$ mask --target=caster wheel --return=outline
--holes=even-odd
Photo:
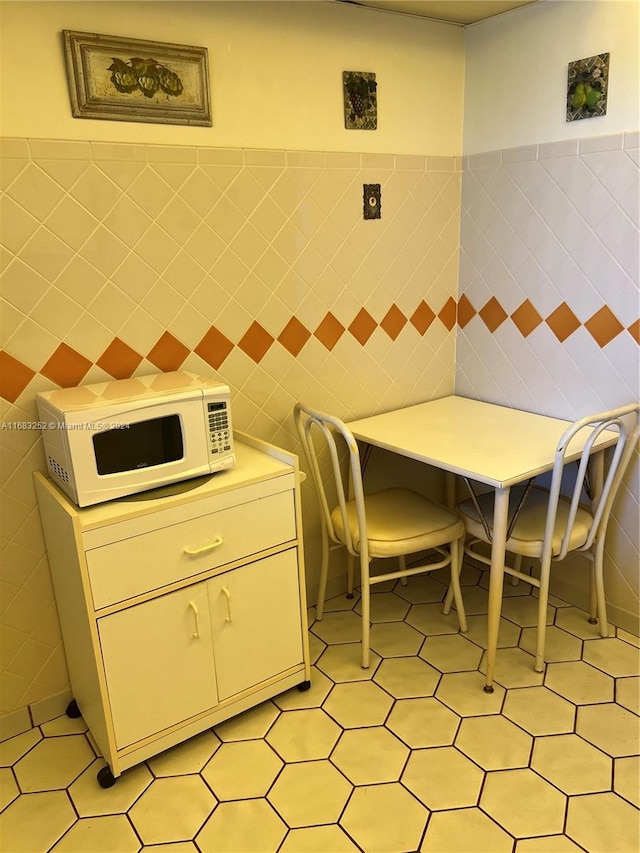
[[[354,593],[347,593],[346,596],[346,598],[350,600],[354,598]]]
[[[115,784],[116,780],[108,766],[104,766],[97,774],[97,780],[100,786],[105,789],[111,787]]]
[[[588,620],[588,623],[592,625],[594,625],[598,624],[598,622],[597,618],[591,618],[591,616]]]
[[[304,681],[298,685],[297,684],[297,688],[300,692],[304,692],[310,689],[311,685],[311,680],[306,680],[308,681]]]
[[[66,709],[66,715],[70,718],[75,719],[80,717],[81,713],[79,708],[75,699],[73,699],[69,704]]]

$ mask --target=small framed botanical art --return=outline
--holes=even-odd
[[[571,121],[606,115],[607,109],[607,95],[609,71],[609,52],[570,62],[568,66],[567,99],[567,107],[566,120]]]
[[[202,126],[211,126],[208,59],[207,48],[63,30],[64,48],[72,112],[73,117],[82,118]]]
[[[373,130],[377,129],[377,86],[375,73],[369,72],[343,71],[343,80],[345,129],[354,129]]]

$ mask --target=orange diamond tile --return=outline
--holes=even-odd
[[[292,356],[296,357],[305,345],[312,333],[295,317],[292,317],[278,337],[278,340]]]
[[[79,385],[92,365],[90,361],[66,344],[61,343],[41,370],[42,375],[54,382],[61,387],[73,387]]]
[[[227,337],[214,327],[212,326],[201,340],[195,349],[194,352],[217,371],[233,349],[234,345]]]
[[[376,322],[363,307],[358,313],[348,328],[352,335],[357,339],[360,344],[364,346],[373,333],[377,326]]]
[[[168,332],[164,332],[147,356],[147,359],[162,371],[167,372],[178,370],[186,359],[189,353],[189,349]]]
[[[461,329],[463,329],[477,313],[475,309],[465,294],[461,296],[458,305],[458,324]]]
[[[434,320],[436,315],[428,305],[423,301],[421,301],[417,308],[411,316],[410,321],[420,334],[424,335]]]
[[[512,314],[511,318],[518,330],[526,338],[536,328],[543,322],[542,318],[527,298]]]
[[[588,320],[584,324],[586,328],[601,348],[605,346],[625,329],[606,304],[605,305]]]
[[[118,338],[116,336],[97,361],[97,365],[116,379],[120,380],[131,377],[142,360],[142,356]]]
[[[331,351],[341,337],[345,330],[344,326],[336,319],[334,315],[328,312],[316,330],[314,335],[323,345],[327,350]]]
[[[547,323],[560,342],[565,340],[579,328],[580,323],[567,304],[563,302],[558,307],[546,320]]]
[[[626,329],[632,336],[636,343],[640,345],[640,318],[632,324]]]
[[[258,364],[266,353],[272,344],[274,339],[260,324],[254,321],[239,342],[240,348],[251,358]]]
[[[381,322],[380,325],[392,340],[396,340],[396,339],[406,324],[407,322],[407,318],[394,303],[391,307]]]
[[[9,402],[14,403],[35,375],[35,372],[4,351],[0,351],[0,396]]]
[[[483,307],[478,313],[489,330],[493,332],[507,319],[507,313],[495,297],[492,297]]]
[[[454,328],[456,321],[457,308],[455,300],[451,297],[450,297],[445,304],[439,313],[438,316],[441,321],[450,332]]]

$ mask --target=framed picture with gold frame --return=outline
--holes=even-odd
[[[209,84],[208,54],[206,47],[200,47],[64,30],[63,39],[72,115],[77,118],[203,126],[212,126]]]

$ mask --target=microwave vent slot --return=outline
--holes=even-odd
[[[48,466],[50,471],[62,482],[69,483],[69,476],[66,470],[53,458],[50,455],[48,458]]]

